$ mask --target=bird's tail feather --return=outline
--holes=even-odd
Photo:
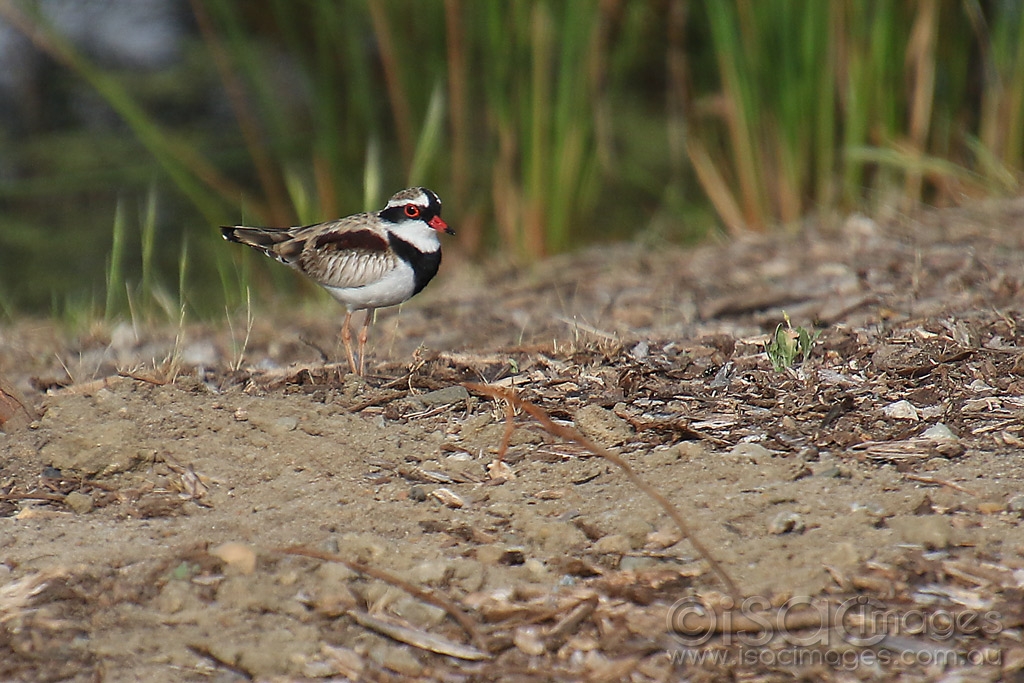
[[[302,249],[302,243],[294,240],[294,233],[289,229],[236,226],[221,226],[222,235],[226,240],[250,246],[283,263],[290,264],[295,261]]]

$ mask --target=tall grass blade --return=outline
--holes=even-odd
[[[401,77],[401,65],[388,15],[384,3],[380,0],[367,0],[367,4],[377,42],[384,75],[384,80],[387,90],[404,167],[409,168],[414,154],[412,112],[407,92]]]
[[[113,222],[112,241],[108,259],[106,282],[106,298],[104,312],[104,317],[108,320],[112,319],[119,310],[120,296],[126,285],[124,274],[124,257],[126,249],[126,225],[122,201],[118,201]]]
[[[141,301],[147,306],[152,300],[156,273],[156,265],[154,261],[156,252],[157,214],[157,193],[155,185],[151,185],[147,197],[140,223],[141,227]]]
[[[380,208],[382,197],[382,174],[380,145],[378,140],[374,137],[368,141],[364,166],[363,181],[364,194],[363,199],[363,211],[372,211]]]
[[[182,242],[178,266],[178,285],[177,289],[178,297],[178,305],[176,308],[183,318],[187,302],[187,285],[189,258],[188,241],[186,237]]]
[[[39,18],[31,19],[14,6],[9,0],[0,0],[0,16],[31,40],[40,50],[77,73],[98,92],[109,105],[120,115],[180,189],[210,222],[216,222],[221,213],[221,205],[207,188],[211,188],[223,197],[236,198],[245,194],[240,187],[229,181],[209,163],[200,157],[196,150],[174,139],[148,114],[119,82],[84,58]]]
[[[207,5],[224,15],[232,11],[226,2],[207,0],[192,0],[191,4],[198,27],[221,78],[255,168],[264,195],[268,201],[268,219],[275,224],[287,224],[291,217],[285,197],[285,189],[265,144],[267,138],[260,123],[253,114],[240,78],[227,51],[214,27],[206,9]],[[246,53],[250,46],[249,41],[241,37],[235,30],[233,48],[237,54],[243,55],[242,64],[252,66],[256,60],[254,55]],[[238,22],[230,20],[221,22],[230,27],[238,28]]]
[[[287,195],[300,224],[309,224],[319,221],[319,211],[315,206],[302,175],[296,167],[292,166],[285,170],[285,184]]]
[[[432,92],[424,123],[419,135],[409,174],[409,186],[417,186],[425,183],[430,165],[436,160],[437,153],[441,146],[445,106],[444,91],[441,83],[437,83]]]

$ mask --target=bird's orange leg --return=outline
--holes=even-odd
[[[357,370],[352,348],[351,337],[350,322],[352,315],[351,311],[347,311],[344,321],[341,334],[351,372],[355,374]]]
[[[375,309],[371,308],[367,310],[365,319],[359,334],[359,370],[358,374],[362,377],[365,363],[365,348],[368,336],[368,330],[373,318]]]

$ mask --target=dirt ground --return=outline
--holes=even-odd
[[[0,441],[0,681],[450,680],[1017,680],[1024,665],[1024,460],[1024,201],[1015,201],[876,221],[854,215],[832,230],[750,238],[688,251],[657,245],[607,246],[523,268],[472,265],[449,253],[437,280],[404,308],[378,312],[365,379],[344,376],[337,336],[341,310],[328,301],[297,310],[258,309],[243,351],[246,324],[145,331],[120,324],[68,340],[49,322],[24,321],[0,330],[0,375],[35,415],[8,408]],[[605,458],[550,433],[518,409],[507,450],[501,454],[508,403],[464,387],[464,381],[501,386],[618,454],[675,506],[712,561],[682,534],[667,512]],[[786,315],[794,328],[820,331],[806,360],[776,371],[764,346]]]

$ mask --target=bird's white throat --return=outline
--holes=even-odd
[[[388,226],[388,230],[404,241],[410,244],[419,251],[425,253],[436,252],[440,247],[440,242],[437,231],[427,225],[423,221],[415,220],[404,220],[396,224]]]

